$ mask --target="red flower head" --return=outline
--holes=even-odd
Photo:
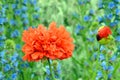
[[[103,27],[100,27],[98,31],[97,38],[98,41],[102,39],[102,38],[106,38],[110,35],[112,34],[112,33],[109,27],[105,26],[101,26]]]
[[[23,34],[22,39],[25,43],[25,44],[22,48],[22,50],[25,54],[23,58],[23,60],[33,61],[37,61],[45,57],[51,59],[62,59],[60,60],[71,57],[72,55],[72,53],[74,49],[73,39],[70,36],[69,32],[66,31],[64,26],[60,26],[59,28],[56,27],[56,23],[54,22],[53,21],[50,25],[48,31],[44,26],[40,25],[39,24],[38,28],[29,28],[29,29],[24,31]]]

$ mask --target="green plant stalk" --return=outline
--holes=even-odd
[[[54,75],[52,71],[52,67],[50,61],[50,59],[48,59],[48,62],[50,71],[50,75],[51,77],[50,76],[51,80],[55,80]]]

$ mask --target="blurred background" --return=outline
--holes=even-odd
[[[24,43],[22,42],[21,38],[23,30],[27,30],[30,26],[34,28],[41,24],[45,25],[47,28],[51,22],[55,21],[59,27],[59,25],[64,25],[74,39],[75,48],[72,57],[64,60],[56,60],[52,61],[53,70],[56,80],[119,80],[120,76],[120,21],[120,0],[0,0],[0,80],[50,80],[50,73],[48,65],[46,61],[32,62],[23,61],[21,57],[25,54],[21,51],[21,49]],[[101,45],[97,42],[96,37],[97,32],[98,28],[105,25],[110,27],[112,31],[112,34],[115,40],[109,44],[107,45]]]

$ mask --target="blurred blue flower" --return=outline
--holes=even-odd
[[[106,17],[110,20],[111,20],[113,16],[114,15],[110,13],[110,15],[109,13]]]
[[[16,49],[21,49],[21,45],[20,44],[16,44]]]
[[[18,63],[19,65],[18,61],[14,62],[13,65],[14,67],[18,67]]]
[[[2,27],[4,26],[0,27],[0,32],[1,34],[4,30],[4,27]]]
[[[107,70],[108,68],[105,61],[104,60],[101,64],[101,65],[103,69],[103,70]]]
[[[0,47],[4,47],[4,42],[1,41],[0,43]]]
[[[17,59],[18,61],[18,54],[16,53],[14,53],[13,57],[12,55],[10,59],[13,64]]]
[[[3,58],[2,58],[0,62],[2,63],[0,64],[6,64],[8,61]]]
[[[103,75],[101,71],[98,71],[97,73],[96,80],[100,80],[98,79],[102,78]]]
[[[97,17],[98,22],[102,22],[103,20],[103,18],[99,16],[98,15],[98,19]]]
[[[30,0],[30,3],[35,6],[37,4],[37,0]]]
[[[120,2],[120,0],[115,0],[116,2]]]
[[[6,64],[4,68],[5,73],[6,72],[10,70],[11,68],[10,64]]]
[[[105,56],[102,54],[100,54],[99,59],[101,61],[105,60]]]
[[[15,10],[15,14],[14,12],[15,15],[20,15],[21,14],[21,10],[19,9]]]
[[[91,38],[87,38],[87,39],[89,42],[93,42],[94,40],[94,38],[90,37]]]
[[[110,25],[110,27],[112,27],[116,26],[116,22],[111,22]]]
[[[108,76],[108,80],[111,79],[112,75],[112,73],[109,73]]]
[[[24,19],[23,22],[24,26],[25,25],[29,24],[29,20],[28,19]]]
[[[83,5],[85,3],[83,1],[79,0],[78,1],[79,6],[80,5]]]
[[[96,12],[92,9],[90,9],[89,13],[92,15]]]
[[[38,6],[33,9],[36,11],[40,11],[40,6],[39,8]]]
[[[47,75],[51,75],[50,74],[49,66],[46,66],[46,71]]]
[[[102,44],[100,47],[100,50],[101,52],[105,50],[105,48]]]
[[[45,80],[50,80],[49,76],[47,76],[46,75]]]
[[[21,64],[22,69],[23,68],[25,68],[29,67],[29,64],[28,63],[25,63]]]
[[[91,17],[87,15],[84,16],[84,21],[89,21]]]
[[[26,6],[22,6],[22,11],[25,12],[26,12],[28,8]]]
[[[0,41],[3,40],[7,39],[6,38],[6,36],[5,35],[1,35],[0,37]]]
[[[120,36],[118,36],[114,39],[119,42],[120,42]]]
[[[117,56],[115,55],[114,55],[110,58],[110,61],[113,61],[111,62],[115,61]]]
[[[22,13],[22,18],[27,18],[28,16],[28,15],[24,13],[23,15]]]
[[[2,57],[3,58],[5,54],[5,50],[1,51],[0,52],[0,57]]]
[[[93,53],[92,57],[95,59],[97,58],[97,53]]]
[[[11,26],[16,25],[16,21],[13,19],[10,20],[10,25],[13,25]]]
[[[3,7],[1,11],[4,15],[6,10],[6,9]]]
[[[116,9],[116,15],[120,15],[120,9]]]
[[[75,31],[76,34],[78,34],[80,30],[84,29],[84,27],[79,24],[77,24]]]
[[[27,5],[28,1],[29,0],[23,0],[23,4]]]
[[[17,73],[13,73],[11,76],[12,80],[16,80],[17,76]]]
[[[14,38],[19,36],[20,34],[18,30],[14,30],[11,34],[11,37]]]
[[[17,4],[12,4],[12,9],[15,9],[17,6]]]
[[[114,69],[114,67],[112,66],[108,66],[108,71],[112,72]]]
[[[0,70],[0,80],[4,80],[4,76],[2,72]]]
[[[39,14],[34,14],[33,17],[35,19],[39,19]]]
[[[4,24],[6,22],[5,19],[6,18],[0,18],[0,24]]]
[[[115,7],[115,3],[113,2],[109,2],[108,7],[109,9],[113,9]]]

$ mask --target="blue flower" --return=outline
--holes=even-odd
[[[89,21],[91,17],[87,15],[84,16],[84,21]]]
[[[108,8],[113,9],[115,7],[115,3],[113,2],[109,2],[108,7]]]
[[[116,9],[116,15],[120,15],[120,9]]]
[[[4,68],[5,73],[6,72],[10,70],[11,68],[12,67],[8,64],[6,64]]]
[[[100,46],[100,50],[101,52],[105,50],[105,48],[102,44],[102,46]]]
[[[34,14],[33,17],[35,19],[39,19],[39,14]]]
[[[5,22],[5,18],[0,18],[0,24],[4,24]]]
[[[99,0],[98,3],[98,8],[103,8],[103,4],[102,0]]]
[[[4,76],[2,72],[0,72],[0,80],[4,80]]]
[[[120,0],[115,0],[116,2],[120,2]]]
[[[7,39],[6,38],[6,37],[7,36],[4,35],[0,36],[0,41],[3,40]]]
[[[13,25],[11,26],[16,25],[16,21],[13,19],[10,20],[10,25]]]
[[[108,80],[111,79],[112,75],[112,73],[109,73],[108,76]]]
[[[98,19],[97,17],[98,22],[102,22],[103,20],[103,18],[99,16],[98,15]]]
[[[6,9],[3,7],[1,11],[4,15],[6,10]]]
[[[103,69],[103,70],[107,70],[108,68],[105,61],[104,60],[101,64],[101,65]]]
[[[20,15],[21,14],[21,10],[20,9],[16,9],[18,10],[15,10],[15,15]]]
[[[37,0],[30,0],[30,3],[35,6],[37,4]]]
[[[12,39],[13,38],[18,37],[20,33],[19,32],[18,30],[14,30],[11,34]]]
[[[29,0],[23,0],[23,4],[25,4],[26,5],[28,1]]]
[[[118,36],[114,39],[116,39],[116,41],[120,42],[120,36]]]
[[[110,20],[111,20],[113,16],[114,15],[110,13],[110,15],[109,13],[106,17]]]
[[[75,12],[72,13],[73,17],[78,18],[79,18],[79,15]]]
[[[20,44],[16,44],[16,49],[21,49],[21,45]]]
[[[22,14],[22,18],[27,18],[29,16],[26,14]]]
[[[17,4],[12,4],[12,9],[15,9],[17,6]]]
[[[3,58],[1,60],[1,64],[6,64],[8,61]]]
[[[90,9],[89,13],[92,15],[96,12],[92,9]]]
[[[1,51],[0,52],[0,57],[2,57],[3,58],[5,54],[5,50]]]
[[[83,1],[79,0],[78,1],[79,6],[80,5],[83,5],[85,3]]]
[[[1,41],[0,43],[0,47],[4,47],[4,42]]]
[[[34,9],[35,11],[39,11],[40,9],[40,7],[35,7]]]
[[[112,62],[116,60],[116,55],[114,55],[110,58],[110,62],[111,60]]]
[[[108,71],[112,72],[114,69],[114,67],[112,66],[108,66]]]
[[[15,80],[17,77],[17,73],[13,73],[11,76],[12,80]]]
[[[116,26],[116,22],[111,22],[110,25],[112,27]]]
[[[84,27],[79,24],[77,24],[75,31],[76,34],[78,34],[80,30],[82,30]]]
[[[103,75],[101,71],[98,71],[97,73],[96,80],[99,80],[100,77],[101,79]]]
[[[29,24],[29,20],[28,19],[24,19],[23,24],[25,25]]]
[[[15,67],[18,67],[18,61],[17,61],[13,63],[14,68]]]
[[[22,6],[22,11],[25,12],[26,12],[28,8],[26,6]]]
[[[49,66],[46,66],[46,71],[47,75],[51,75],[50,74]]]
[[[16,52],[10,59],[13,64],[18,58],[18,54]]]
[[[1,34],[4,30],[4,27],[2,27],[4,26],[0,27],[0,32]]]
[[[100,54],[99,59],[101,61],[105,60],[105,58],[103,54]]]

